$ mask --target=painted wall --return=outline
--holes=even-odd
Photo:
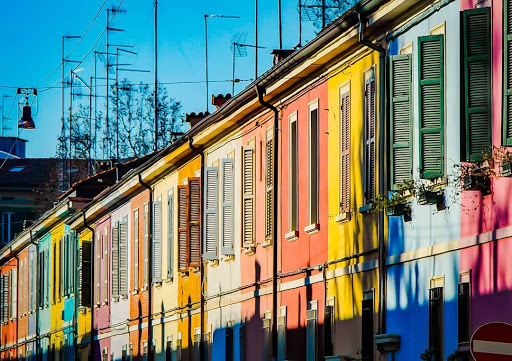
[[[458,189],[450,182],[444,187],[446,210],[437,211],[435,206],[419,205],[413,199],[412,206],[412,221],[404,222],[402,217],[389,217],[389,225],[387,281],[387,332],[401,334],[401,347],[396,356],[396,360],[408,360],[418,357],[428,346],[428,292],[432,277],[444,277],[444,358],[457,349],[457,317],[453,317],[457,309],[457,285],[459,277],[459,254],[456,250],[443,255],[431,256],[424,252],[430,247],[444,247],[448,242],[460,239],[461,233],[461,203]],[[413,26],[389,44],[389,55],[399,54],[400,50],[412,44],[412,68],[413,80],[412,84],[413,122],[413,173],[415,181],[419,179],[419,145],[418,68],[418,37],[428,35],[444,23],[445,45],[445,151],[446,177],[455,173],[455,166],[461,160],[460,147],[460,123],[461,119],[460,98],[460,23],[459,2],[451,2],[419,23]],[[421,255],[428,256],[420,260]]]

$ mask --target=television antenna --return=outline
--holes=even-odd
[[[243,32],[244,33],[238,33],[233,36],[230,43],[231,43],[230,47],[232,51],[233,56],[232,57],[232,96],[234,96],[234,84],[240,82],[240,80],[235,78],[235,59],[238,57],[247,57],[247,48],[262,49],[266,47],[258,46],[254,45],[245,43],[247,37],[247,33]]]

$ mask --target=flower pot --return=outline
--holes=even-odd
[[[500,175],[503,177],[508,177],[512,175],[512,162],[509,160],[505,160],[500,163]]]
[[[389,205],[386,209],[386,215],[389,216],[403,216],[407,214],[409,210],[408,209],[408,205],[404,203],[405,204],[399,204]]]

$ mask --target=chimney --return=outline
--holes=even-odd
[[[199,122],[210,114],[209,112],[202,112],[195,114],[197,113],[193,112],[191,113],[186,115],[185,121],[189,123],[190,123],[191,128],[193,127]]]
[[[212,95],[212,106],[213,104],[216,108],[216,110],[217,110],[225,104],[228,100],[232,98],[232,95],[228,93],[226,95],[220,94],[216,95],[218,96]]]
[[[275,49],[270,53],[274,56],[273,59],[273,66],[275,66],[280,62],[286,58],[296,50],[290,49]]]

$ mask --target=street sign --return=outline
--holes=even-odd
[[[512,325],[500,322],[492,322],[480,326],[472,335],[470,343],[470,347],[473,358],[477,361],[512,361]]]

